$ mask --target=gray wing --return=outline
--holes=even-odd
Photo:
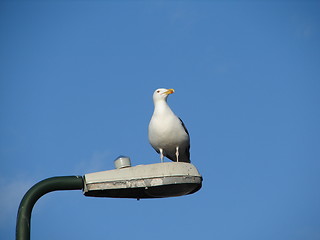
[[[188,160],[187,161],[187,162],[191,162],[190,159],[190,143],[185,150],[185,155],[186,155]],[[188,134],[189,138],[190,138],[189,132],[188,131],[184,123],[180,117],[179,119],[186,133]]]
[[[188,135],[189,137],[189,133],[184,123],[180,117],[179,119],[185,131]]]

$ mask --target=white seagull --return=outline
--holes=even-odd
[[[181,119],[174,114],[167,103],[167,99],[168,95],[174,93],[174,89],[169,89],[159,88],[153,93],[154,111],[152,117],[149,124],[148,131],[149,142],[156,151],[156,152],[160,154],[161,163],[163,160],[164,156],[174,161],[179,162],[186,162],[190,163],[190,155],[189,151],[190,147],[190,141],[189,134],[184,124]]]

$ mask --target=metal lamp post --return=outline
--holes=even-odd
[[[33,207],[38,199],[47,193],[54,191],[67,190],[83,190],[84,196],[97,197],[126,198],[133,198],[137,199],[148,198],[159,198],[179,196],[191,194],[199,190],[202,185],[202,177],[194,166],[190,163],[174,162],[161,163],[145,165],[139,165],[131,168],[130,158],[122,156],[115,160],[115,165],[117,169],[100,172],[86,174],[83,176],[70,176],[54,177],[43,180],[33,186],[24,196],[20,204],[17,217],[16,230],[16,240],[30,240],[30,231],[31,215]]]
[[[16,240],[26,240],[30,239],[30,232],[31,214],[33,207],[38,199],[47,193],[54,191],[65,190],[79,190],[83,189],[83,178],[80,176],[65,176],[61,177],[54,177],[43,180],[36,184],[31,188],[27,192],[24,196],[20,204],[17,217],[16,230]]]

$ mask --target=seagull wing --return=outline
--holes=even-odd
[[[189,137],[189,133],[184,123],[180,117],[179,119],[185,131],[188,135]]]

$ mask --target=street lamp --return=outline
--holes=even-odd
[[[32,209],[38,199],[45,194],[53,191],[68,190],[83,190],[84,196],[97,197],[126,198],[142,199],[143,198],[159,198],[181,196],[197,192],[202,187],[202,178],[195,166],[189,163],[179,162],[171,162],[143,165],[138,165],[131,168],[130,158],[122,156],[115,160],[115,165],[117,169],[87,174],[83,176],[67,176],[48,178],[34,185],[24,196],[20,204],[18,212],[16,228],[16,240],[30,240],[30,226]]]

